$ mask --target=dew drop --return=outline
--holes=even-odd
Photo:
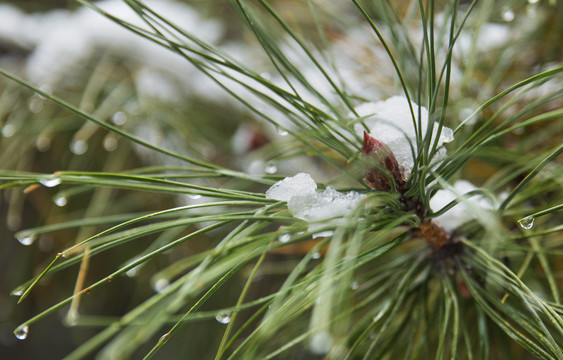
[[[169,281],[165,278],[159,278],[154,282],[153,287],[154,291],[158,293],[162,293],[169,285]]]
[[[76,155],[80,155],[84,154],[87,150],[88,149],[88,145],[85,141],[81,140],[75,140],[71,142],[70,148],[71,152]]]
[[[356,281],[354,281],[350,286],[351,289],[353,290],[357,290],[359,287],[359,283]]]
[[[28,246],[32,244],[36,239],[36,235],[32,233],[21,232],[16,234],[16,239],[23,245]]]
[[[320,252],[317,251],[313,253],[312,256],[313,259],[320,259],[321,255]]]
[[[282,243],[286,243],[290,241],[291,239],[291,235],[287,233],[283,233],[285,234],[281,234],[278,238],[278,242],[279,241]]]
[[[270,161],[271,162],[267,162],[265,166],[265,173],[270,174],[275,174],[278,170],[278,169],[274,162]]]
[[[222,324],[228,324],[231,320],[231,313],[227,312],[222,312],[224,313],[220,313],[215,317],[218,322]]]
[[[277,133],[281,136],[287,136],[289,134],[288,131],[282,128],[277,128]]]
[[[513,21],[515,17],[515,15],[514,11],[510,9],[506,9],[502,14],[502,17],[504,21],[509,22]]]
[[[202,198],[202,195],[198,194],[193,194],[188,196],[190,197],[188,198],[195,200]]]
[[[66,206],[68,202],[68,201],[66,197],[61,195],[54,198],[54,202],[57,206],[62,207]]]
[[[530,216],[528,216],[518,221],[520,225],[522,228],[527,230],[531,229],[534,225],[534,221],[535,221],[534,217]]]
[[[42,177],[38,179],[39,183],[46,187],[53,188],[51,187],[55,187],[61,184],[61,179],[57,177],[53,176],[45,176],[47,177]]]
[[[117,112],[112,116],[111,121],[116,125],[124,125],[127,120],[127,116],[125,112],[120,111],[118,112]]]
[[[534,4],[538,2],[540,0],[528,0],[526,1],[530,4]]]
[[[17,328],[14,333],[17,339],[21,340],[25,340],[27,338],[29,330],[29,326],[25,325]]]

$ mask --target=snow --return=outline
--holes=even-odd
[[[440,216],[437,217],[433,220],[448,231],[452,231],[467,222],[473,219],[477,219],[479,215],[475,211],[490,211],[494,209],[490,199],[482,196],[473,196],[459,203]],[[447,190],[443,189],[436,192],[430,201],[430,206],[433,211],[439,211],[446,205],[460,196],[479,189],[474,185],[468,181],[464,180],[460,180],[453,184],[453,189]]]
[[[333,231],[319,231],[326,226],[327,221],[332,219],[331,224],[337,226],[343,224],[346,216],[350,214],[355,210],[366,195],[354,191],[345,193],[340,192],[329,186],[323,191],[317,192],[317,185],[310,175],[305,173],[300,173],[292,177],[288,177],[274,184],[266,193],[267,198],[283,201],[287,201],[289,210],[293,213],[294,217],[309,222],[309,231],[314,232],[318,230],[312,237],[330,236]]]
[[[413,120],[407,99],[402,96],[394,96],[386,100],[373,103],[374,102],[365,103],[357,107],[356,111],[360,117],[365,117],[364,122],[370,131],[369,135],[384,143],[390,148],[403,172],[405,177],[408,177],[412,171],[414,164],[414,159],[412,153],[412,149],[416,149],[416,135]],[[437,158],[445,156],[445,148],[441,147],[446,143],[451,142],[454,138],[452,129],[444,126],[438,139],[438,144],[439,152]],[[423,137],[428,128],[428,112],[426,108],[420,106],[420,117]],[[355,132],[361,137],[364,130],[362,124],[355,124]],[[434,121],[433,133],[432,138],[436,138],[438,127],[438,123]],[[413,110],[416,117],[418,116],[419,106],[413,102]]]

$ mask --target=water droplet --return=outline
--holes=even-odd
[[[57,206],[62,207],[66,206],[68,202],[67,198],[64,196],[61,195],[54,198],[54,202]]]
[[[73,140],[70,146],[70,151],[76,155],[80,155],[84,154],[87,150],[88,149],[88,145],[85,141],[81,140]]]
[[[39,89],[40,90],[48,95],[51,95],[52,93],[52,87],[48,84],[44,84],[40,86]],[[38,93],[36,93],[37,96],[42,99],[44,99],[46,98],[42,95]]]
[[[288,131],[282,128],[277,128],[277,131],[280,136],[287,136],[289,134]]]
[[[218,322],[222,324],[228,324],[231,320],[231,313],[227,312],[222,312],[224,313],[220,313],[215,317]]]
[[[25,340],[27,338],[29,330],[29,326],[25,325],[17,328],[14,333],[17,339],[21,340]]]
[[[170,335],[170,333],[166,333],[160,337],[158,342],[161,343],[166,342],[168,339]]]
[[[39,183],[46,187],[52,188],[50,187],[55,187],[61,184],[61,180],[59,177],[53,176],[47,176],[39,178]]]
[[[534,217],[530,216],[528,216],[524,218],[519,220],[518,222],[522,228],[527,230],[531,229],[534,225],[534,221],[535,221]]]
[[[43,108],[44,102],[41,98],[37,97],[35,97],[30,101],[28,106],[29,110],[33,113],[37,113],[41,112]]]
[[[312,256],[313,259],[319,259],[321,256],[320,252],[317,251],[313,253]]]
[[[126,275],[129,277],[135,277],[137,274],[140,266],[138,265],[126,271]]]
[[[359,283],[356,281],[354,281],[350,286],[351,289],[353,290],[357,290],[359,287]]]
[[[32,233],[21,232],[16,234],[16,239],[23,245],[28,246],[32,244],[36,239],[36,235]]]
[[[77,325],[78,323],[78,318],[79,318],[78,314],[75,313],[77,312],[70,312],[70,310],[65,319],[65,321],[67,325],[72,327]]]
[[[159,278],[154,282],[153,287],[154,291],[158,293],[162,293],[169,285],[169,283],[168,279],[164,278]]]
[[[527,2],[530,4],[535,4],[540,0],[528,0]]]
[[[65,253],[64,252],[61,252],[57,253],[57,256],[60,257],[65,258],[67,257]]]
[[[25,289],[25,287],[21,287],[19,288],[18,288],[11,292],[11,295],[14,296],[21,296],[23,293]]]
[[[286,243],[290,241],[291,239],[291,235],[287,233],[286,233],[279,235],[278,240],[282,243]]]
[[[115,150],[117,147],[118,143],[118,139],[112,134],[108,134],[104,137],[103,144],[105,150],[110,152]]]
[[[502,14],[502,17],[504,21],[509,22],[513,21],[515,17],[515,15],[514,11],[510,9],[506,9]]]
[[[7,124],[3,126],[2,131],[2,135],[7,138],[12,136],[14,135],[16,131],[16,127],[12,124]]]
[[[193,194],[188,196],[190,197],[188,198],[195,200],[202,198],[202,195],[198,194]]]
[[[111,121],[116,125],[124,125],[127,120],[127,116],[125,112],[120,111],[118,112],[117,112],[112,116]]]
[[[271,162],[266,163],[265,168],[265,173],[270,174],[275,174],[278,170],[278,169],[274,162],[270,161]]]

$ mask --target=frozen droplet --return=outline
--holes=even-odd
[[[21,232],[16,234],[16,239],[23,245],[28,246],[32,244],[36,239],[36,235],[32,233]]]
[[[354,281],[350,286],[351,289],[353,290],[357,290],[359,287],[359,283],[356,281]]]
[[[44,105],[44,101],[40,98],[38,97],[34,97],[29,103],[28,107],[31,112],[34,113],[38,113],[42,111]]]
[[[190,197],[188,198],[195,200],[202,198],[202,195],[198,194],[193,194],[188,196]]]
[[[275,163],[271,161],[266,163],[264,171],[268,174],[275,174],[278,170],[278,169]]]
[[[46,187],[53,188],[51,187],[55,187],[61,184],[61,180],[59,177],[53,176],[47,176],[39,178],[39,183]]]
[[[88,149],[88,145],[85,141],[81,140],[73,140],[70,146],[70,151],[76,155],[80,155],[84,154],[87,150]]]
[[[164,278],[158,278],[153,284],[153,288],[155,292],[160,293],[164,291],[169,285],[169,283],[168,279]]]
[[[321,256],[320,252],[317,251],[313,253],[312,256],[313,259],[319,259]]]
[[[281,136],[287,136],[289,134],[288,131],[282,128],[277,128],[277,133]]]
[[[286,233],[279,235],[278,240],[282,243],[286,243],[290,241],[291,239],[291,235],[287,233]]]
[[[515,16],[515,14],[513,10],[511,9],[506,9],[502,14],[502,19],[507,22],[510,22],[514,20]]]
[[[11,292],[11,295],[14,296],[21,296],[23,293],[25,289],[25,287],[21,287],[19,288],[18,288]]]
[[[12,124],[7,124],[3,126],[2,131],[2,135],[7,138],[12,136],[14,135],[16,131],[16,127]]]
[[[21,340],[25,340],[27,338],[29,330],[29,326],[25,325],[17,328],[14,333],[17,339]]]
[[[125,112],[119,111],[120,112],[117,112],[111,117],[111,121],[116,125],[124,125],[127,120],[127,116]]]
[[[228,324],[231,320],[231,313],[227,312],[222,312],[224,313],[220,313],[215,317],[218,322],[222,324]]]
[[[111,134],[109,134],[104,137],[103,144],[105,150],[110,152],[115,150],[116,149],[118,144],[118,140],[115,135]]]
[[[54,198],[54,202],[57,206],[62,207],[66,206],[68,202],[67,198],[64,196],[61,195]]]
[[[534,217],[530,216],[528,216],[518,221],[520,225],[522,228],[527,230],[531,229],[534,225],[534,221],[535,221]]]
[[[322,331],[312,336],[309,344],[310,346],[310,350],[313,354],[318,355],[324,355],[328,353],[332,347],[333,339],[331,335],[328,331]]]

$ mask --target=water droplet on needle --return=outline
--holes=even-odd
[[[527,230],[531,229],[534,225],[534,221],[535,221],[534,217],[530,216],[528,216],[518,221],[520,225],[522,228]]]

